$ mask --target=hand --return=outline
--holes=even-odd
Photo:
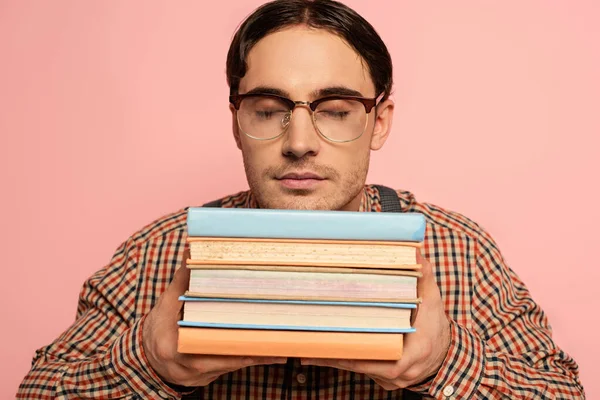
[[[205,386],[215,380],[220,376],[229,372],[253,365],[285,363],[287,358],[226,356],[187,354],[177,353],[178,325],[182,304],[177,298],[188,289],[190,272],[186,265],[186,261],[189,257],[189,252],[186,248],[183,265],[176,272],[172,282],[160,298],[145,320],[142,327],[143,347],[147,358],[154,371],[166,382],[190,387]]]
[[[447,354],[450,343],[450,323],[444,311],[444,307],[431,265],[419,252],[416,259],[422,266],[423,276],[419,279],[417,289],[422,300],[413,319],[413,327],[416,328],[416,332],[404,335],[404,346],[402,359],[397,361],[345,360],[317,359],[304,359],[300,361],[304,365],[311,365],[326,366],[366,374],[386,390],[393,390],[408,387],[419,383],[436,374]]]

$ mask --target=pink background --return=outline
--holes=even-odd
[[[259,0],[203,2],[104,2],[3,0],[0,4],[0,104],[3,274],[0,284],[2,319],[0,399],[12,396],[30,364],[35,349],[53,340],[73,319],[81,282],[107,262],[118,245],[140,227],[165,213],[246,188],[241,158],[231,137],[224,64],[229,41],[237,25]],[[395,62],[396,117],[391,138],[383,150],[374,155],[369,181],[412,190],[419,200],[432,202],[463,213],[481,223],[495,237],[512,268],[526,281],[536,299],[549,314],[557,342],[578,361],[589,398],[599,398],[597,324],[599,275],[597,257],[599,212],[600,58],[599,5],[594,1],[435,2],[347,1],[375,25],[386,41]]]

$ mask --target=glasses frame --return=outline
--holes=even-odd
[[[297,106],[304,107],[310,110],[311,117],[315,130],[324,138],[329,141],[337,143],[345,143],[354,141],[360,138],[364,133],[368,124],[369,119],[369,115],[374,107],[377,106],[383,97],[384,93],[374,98],[368,98],[356,96],[342,95],[335,95],[323,97],[313,101],[295,101],[283,96],[269,93],[250,93],[246,94],[229,95],[229,101],[233,106],[236,111],[236,120],[240,131],[250,138],[261,141],[272,140],[279,138],[285,133],[290,125],[294,110]],[[269,97],[277,99],[285,103],[289,108],[288,114],[289,116],[289,121],[287,125],[280,134],[273,137],[265,138],[260,138],[250,135],[242,129],[239,119],[239,109],[243,100],[251,97]],[[317,125],[315,115],[315,111],[319,104],[331,100],[354,100],[362,103],[365,109],[366,115],[365,125],[360,135],[355,138],[346,140],[336,140],[330,138],[321,132]]]

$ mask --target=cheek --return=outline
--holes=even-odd
[[[282,151],[273,144],[263,142],[257,143],[248,141],[252,139],[246,139],[242,141],[242,151],[244,160],[247,165],[252,167],[253,170],[257,171],[261,171],[271,166],[276,162],[277,157]]]
[[[355,169],[357,165],[357,161],[358,155],[357,151],[351,152],[339,152],[329,159],[332,166],[336,168],[341,174],[347,171]]]
[[[335,170],[346,184],[349,179],[357,179],[358,176],[362,175],[361,171],[366,169],[365,163],[368,163],[369,149],[369,140],[364,140],[361,138],[351,144],[342,144],[330,148],[329,151],[322,151],[320,155],[322,156],[320,164],[325,164]]]
[[[362,136],[354,142],[346,144],[347,147],[343,149],[343,155],[347,162],[354,166],[358,166],[370,153],[370,146],[372,134],[371,130],[366,130]]]

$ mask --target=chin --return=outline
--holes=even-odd
[[[296,199],[288,202],[283,206],[287,209],[306,210],[331,210],[332,208],[325,200],[317,201],[307,201],[304,199]]]
[[[302,193],[298,191],[297,192],[291,193],[282,192],[270,194],[263,196],[257,195],[260,206],[265,208],[282,209],[309,210],[325,210],[338,209],[336,198],[322,194],[312,193]]]

